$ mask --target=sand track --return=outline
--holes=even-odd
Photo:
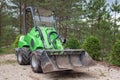
[[[11,54],[7,55],[0,55],[0,80],[120,80],[120,69],[117,67],[112,67],[99,62],[94,66],[89,68],[83,68],[77,69],[73,71],[67,71],[59,72],[55,72],[51,73],[43,74],[34,73],[32,70],[30,65],[26,66],[22,66],[17,64],[16,58],[14,54]]]

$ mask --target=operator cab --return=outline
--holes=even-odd
[[[56,25],[56,20],[54,15],[54,11],[53,13],[52,11],[41,8],[39,9],[36,8],[35,11],[35,19],[37,26],[41,26],[50,27],[55,27],[56,26],[55,23]]]
[[[35,8],[29,7],[25,9],[24,17],[25,15],[24,19],[25,17],[24,22],[24,32],[25,34],[29,32],[33,26],[36,27],[54,27],[56,30],[56,19],[54,11],[52,11],[42,8]]]

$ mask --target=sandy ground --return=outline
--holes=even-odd
[[[16,58],[14,54],[10,54],[8,55],[0,55],[0,80],[120,80],[120,70],[117,66],[117,68],[112,66],[112,67],[99,62],[94,66],[87,68],[83,68],[77,69],[73,71],[70,71],[56,72],[44,74],[38,73],[34,73],[31,68],[30,65],[26,66],[22,66],[17,64]]]

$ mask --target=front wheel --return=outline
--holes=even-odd
[[[42,73],[44,71],[42,71],[40,58],[36,53],[33,53],[31,59],[31,65],[33,72],[38,73]]]
[[[21,48],[17,53],[17,60],[20,65],[26,65],[30,64],[30,52],[28,48]]]

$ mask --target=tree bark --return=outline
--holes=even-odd
[[[19,0],[20,6],[19,4],[19,9],[20,11],[19,10],[20,14],[20,34],[22,34],[22,5],[21,0]]]
[[[2,34],[2,10],[3,6],[1,1],[0,8],[0,38]]]
[[[27,0],[24,0],[24,9],[26,9],[27,5]]]
[[[116,40],[116,13],[115,11],[115,15],[114,26],[114,44]]]
[[[2,26],[1,17],[1,5],[0,7],[0,38],[1,36],[2,31],[1,33],[2,30]]]

